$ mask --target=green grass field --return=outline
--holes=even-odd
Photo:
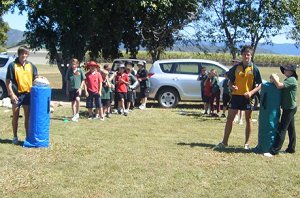
[[[0,133],[0,197],[300,197],[300,174],[299,135],[296,154],[284,154],[271,158],[245,151],[243,147],[244,137],[244,125],[235,124],[229,141],[230,147],[223,150],[214,150],[213,147],[222,139],[225,120],[220,118],[209,118],[203,116],[199,107],[199,103],[181,103],[177,109],[162,109],[157,107],[156,102],[151,100],[146,111],[134,110],[128,117],[115,115],[111,118],[104,121],[88,120],[84,116],[86,109],[81,107],[81,118],[78,123],[62,121],[67,117],[71,116],[70,106],[57,107],[51,115],[50,140],[50,147],[46,149],[26,149],[21,146],[11,145],[12,132],[11,125],[10,110],[0,107],[1,126]],[[60,77],[56,68],[52,67],[39,66],[39,73],[49,79],[53,88],[60,88]],[[280,73],[279,68],[261,68],[262,75],[266,80],[272,72]],[[252,147],[256,146],[258,133],[258,122],[253,122]],[[20,118],[19,139],[24,140],[23,118]],[[296,126],[299,133],[300,117],[298,112],[296,118]],[[254,111],[254,119],[259,115]],[[283,148],[285,148],[288,140],[287,138]]]

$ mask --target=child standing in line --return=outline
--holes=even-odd
[[[211,73],[209,72],[205,81],[204,82],[204,98],[205,98],[207,102],[208,105],[209,103],[210,99],[211,101],[212,93],[212,88],[211,77]],[[209,106],[209,105],[206,106],[208,106],[207,110],[206,108],[204,113],[205,115],[208,114],[208,111],[207,113]],[[208,110],[211,111],[211,109]],[[210,114],[210,111],[209,113]]]
[[[101,74],[96,70],[100,67],[99,66],[95,61],[89,61],[86,66],[89,70],[86,74],[85,84],[86,84],[85,88],[86,98],[87,96],[86,102],[86,106],[88,109],[89,116],[88,119],[93,119],[93,111],[92,111],[94,104],[96,109],[96,114],[94,118],[99,118],[99,113],[100,115],[100,120],[104,120],[102,108],[101,99],[102,84],[103,80]]]
[[[200,81],[201,91],[202,100],[204,104],[204,114],[208,114],[207,113],[209,106],[209,99],[205,96],[204,91],[204,83],[208,76],[207,75],[206,67],[202,67],[201,70],[201,71],[197,79],[197,81]]]
[[[218,113],[220,112],[220,89],[218,83],[218,75],[215,69],[213,69],[210,71],[211,75],[212,93],[211,99],[210,102],[211,113],[211,117],[219,117]],[[215,100],[216,102],[216,111],[217,113],[214,112],[215,108],[214,103]]]
[[[127,85],[129,80],[128,76],[125,72],[125,66],[126,65],[122,64],[119,66],[119,70],[117,75],[115,79],[116,87],[118,88],[116,89],[118,104],[118,114],[124,114],[126,117],[128,114],[125,110],[125,101],[127,98]]]
[[[73,114],[72,121],[77,122],[78,122],[79,118],[80,99],[81,93],[82,95],[82,90],[84,87],[85,76],[83,71],[79,68],[79,61],[75,58],[74,57],[71,61],[71,69],[68,71],[67,76],[66,91],[66,95],[69,96],[69,101],[71,101],[71,106]]]
[[[135,101],[134,93],[134,89],[137,87],[138,83],[137,79],[136,78],[131,72],[131,68],[127,67],[126,68],[126,72],[128,75],[129,81],[127,85],[127,94],[126,107],[126,111],[128,114],[131,107],[131,103],[133,108],[134,107]]]
[[[221,116],[221,117],[225,118],[226,116],[226,111],[228,108],[228,104],[230,100],[231,96],[230,95],[230,89],[228,84],[228,80],[229,82],[227,75],[227,71],[224,76],[225,78],[222,85],[223,89],[223,93],[222,97],[223,101],[223,112]]]
[[[108,77],[109,73],[107,70],[103,69],[102,71],[101,69],[102,80],[103,78],[102,86],[101,101],[103,108],[103,115],[106,115],[107,118],[110,118],[111,116],[111,109],[110,111],[111,103],[111,99],[112,85]]]
[[[282,109],[282,113],[277,133],[275,138],[274,143],[269,153],[264,153],[265,156],[270,157],[278,154],[282,147],[285,139],[286,132],[288,131],[289,143],[285,152],[291,154],[296,152],[296,142],[295,119],[295,115],[297,111],[297,105],[298,83],[298,76],[296,72],[297,65],[288,65],[286,66],[281,66],[280,69],[282,73],[286,76],[286,79],[282,82],[279,81],[279,77],[275,74],[271,74],[271,78],[278,89],[282,89],[281,105],[280,105]]]

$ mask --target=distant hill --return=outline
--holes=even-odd
[[[261,45],[259,46],[260,50],[265,51],[263,50],[272,52],[276,54],[295,55],[300,55],[300,48],[298,48],[293,44],[275,44],[273,45]]]
[[[8,48],[12,47],[16,45],[23,40],[24,40],[24,35],[23,37],[24,32],[19,30],[14,29],[10,29],[8,32],[8,41],[7,39],[6,44],[7,48]]]
[[[272,54],[291,55],[300,55],[300,48],[298,48],[293,44],[275,44],[271,45],[259,44],[259,45],[256,50],[256,53],[265,54]],[[172,50],[176,51],[199,52],[199,48],[197,47],[196,46],[196,42],[193,40],[187,40],[185,41],[180,41],[176,42],[176,43],[172,49]],[[224,44],[218,44],[215,46],[213,46],[207,42],[202,42],[201,44],[201,48],[207,50],[207,52],[213,52],[222,51],[222,46],[223,48]]]
[[[293,44],[282,44],[266,45],[260,44],[257,50],[257,53],[277,54],[292,55],[300,55],[300,48],[298,48]],[[6,43],[7,47],[9,48],[14,46],[23,40],[24,40],[23,31],[18,30],[14,29],[10,29],[8,33],[8,39]],[[192,44],[186,45],[184,45],[180,42],[176,42],[176,43],[172,50],[179,51],[198,51],[200,50],[196,47],[191,45]],[[203,43],[203,46],[208,49],[211,49],[208,51],[218,51],[217,47],[212,47],[207,43]],[[123,45],[121,45],[121,49],[123,49]],[[193,41],[188,42],[193,44]]]

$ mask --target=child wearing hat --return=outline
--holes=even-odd
[[[87,96],[86,102],[86,106],[88,109],[89,116],[88,119],[93,119],[93,112],[92,110],[95,104],[96,111],[96,114],[94,118],[99,118],[99,113],[100,115],[100,120],[104,120],[102,106],[101,102],[101,98],[102,84],[103,80],[101,75],[98,71],[99,65],[94,61],[89,61],[86,66],[89,70],[86,74],[85,84],[86,84],[85,88],[86,98]]]
[[[125,65],[120,63],[119,70],[115,79],[116,87],[117,98],[118,104],[118,113],[120,114],[124,114],[126,117],[128,114],[129,113],[125,111],[125,101],[127,98],[127,85],[129,81],[128,75],[125,72]]]
[[[283,82],[280,82],[278,77],[275,73],[271,75],[271,79],[278,89],[282,89],[282,96],[281,103],[282,113],[277,133],[274,141],[274,145],[271,148],[269,153],[264,153],[265,156],[270,157],[274,156],[274,155],[278,154],[282,147],[285,139],[286,131],[288,131],[289,143],[287,148],[284,152],[291,153],[295,153],[296,140],[295,121],[294,116],[297,111],[297,109],[298,80],[298,76],[296,72],[297,65],[288,65],[286,66],[281,66],[280,69],[282,73],[287,77]]]

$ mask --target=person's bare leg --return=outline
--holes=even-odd
[[[79,114],[80,102],[80,97],[76,97],[75,106],[75,110],[74,115],[77,114]]]
[[[230,109],[229,108],[228,113],[226,124],[224,130],[224,134],[222,142],[224,145],[228,145],[228,141],[230,134],[232,130],[233,121],[238,111],[239,110],[234,109]]]
[[[16,137],[17,137],[18,126],[19,114],[19,107],[17,105],[13,105],[12,107],[12,111],[13,115],[12,122],[13,136]]]
[[[72,111],[73,117],[76,113],[76,103],[75,105],[76,101],[72,101],[71,104]]]
[[[245,113],[246,126],[245,131],[245,144],[249,144],[250,143],[249,139],[250,141],[250,137],[252,130],[252,110],[246,110]]]
[[[24,115],[24,122],[26,134],[26,138],[28,136],[29,126],[29,106],[27,105],[23,105]]]

